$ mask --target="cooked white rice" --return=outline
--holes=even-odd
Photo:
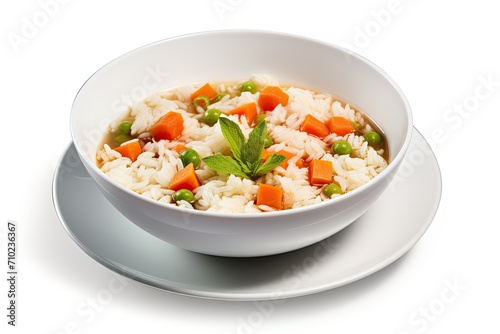
[[[274,144],[267,149],[272,152],[284,149],[296,155],[290,160],[286,170],[279,166],[270,173],[255,180],[242,179],[233,175],[220,175],[202,162],[196,173],[202,185],[193,191],[196,201],[192,204],[182,201],[176,204],[187,208],[210,211],[242,213],[273,211],[271,207],[255,204],[259,182],[281,187],[284,192],[284,208],[289,209],[314,204],[328,199],[322,192],[322,187],[309,185],[308,168],[298,168],[294,162],[304,156],[307,163],[315,158],[332,161],[334,169],[334,181],[346,192],[352,191],[377,176],[387,165],[382,150],[376,151],[360,136],[351,134],[341,137],[332,134],[322,140],[298,129],[308,113],[324,122],[333,116],[343,116],[353,122],[359,123],[365,133],[371,129],[361,112],[354,110],[347,104],[343,105],[331,95],[291,86],[283,89],[290,96],[287,107],[278,106],[273,112],[267,112],[266,123]],[[184,121],[184,129],[180,138],[173,141],[164,140],[148,142],[143,148],[143,153],[133,162],[105,144],[97,153],[97,163],[105,174],[122,185],[146,197],[165,203],[174,203],[172,196],[174,191],[167,189],[175,173],[183,167],[179,155],[174,149],[179,143],[197,151],[202,158],[218,153],[229,154],[230,148],[222,134],[218,123],[211,127],[200,121],[202,113],[190,113],[188,107],[190,95],[198,88],[192,84],[174,90],[157,92],[131,107],[131,115],[134,119],[131,133],[140,137],[148,136],[148,131],[155,122],[169,111],[175,111],[182,114]],[[252,130],[244,116],[224,115],[234,108],[247,103],[257,101],[259,94],[244,93],[231,99],[229,95],[209,107],[221,110],[223,115],[238,123],[245,136]],[[347,140],[353,148],[351,155],[333,155],[329,147],[338,140]],[[251,78],[259,89],[267,85],[279,85],[275,78],[259,73]],[[241,82],[229,84],[220,84],[216,87],[219,92],[236,92]]]

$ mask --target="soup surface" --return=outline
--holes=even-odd
[[[194,84],[190,84],[165,91],[160,91],[133,105],[125,116],[111,125],[96,156],[96,162],[100,169],[112,179],[131,190],[154,200],[168,204],[198,210],[239,213],[261,212],[291,209],[329,200],[351,191],[370,181],[388,165],[387,144],[380,128],[362,112],[330,94],[281,83],[269,75],[259,74],[240,81]]]

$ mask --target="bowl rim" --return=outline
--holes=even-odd
[[[398,168],[406,154],[411,141],[413,130],[413,117],[411,107],[406,96],[400,87],[391,76],[376,64],[358,53],[342,46],[307,36],[277,31],[253,29],[222,29],[187,33],[158,40],[133,49],[105,63],[87,78],[78,90],[73,100],[70,115],[70,133],[77,152],[85,167],[90,168],[108,183],[141,201],[166,209],[177,211],[182,214],[192,214],[209,217],[232,218],[270,218],[299,213],[307,212],[346,201],[367,189],[372,188],[380,182],[386,182],[387,175],[392,173],[394,169]],[[260,35],[299,40],[334,49],[367,65],[381,75],[392,87],[396,91],[404,105],[407,116],[407,127],[406,136],[397,154],[391,158],[386,168],[370,181],[347,193],[332,199],[296,208],[266,212],[244,213],[232,213],[195,210],[157,201],[141,195],[127,188],[109,177],[91,161],[81,149],[80,144],[76,141],[74,115],[75,106],[83,90],[94,77],[119,60],[159,44],[168,43],[176,40],[190,38],[199,38],[210,35],[239,35],[237,34],[252,35]],[[89,171],[92,178],[96,177]]]

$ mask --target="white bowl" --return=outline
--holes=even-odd
[[[305,247],[330,236],[349,225],[369,209],[390,183],[402,161],[409,145],[413,128],[410,107],[402,92],[389,76],[369,61],[343,48],[307,38],[272,32],[238,30],[207,32],[177,37],[157,42],[132,51],[108,63],[88,79],[77,94],[71,112],[71,133],[77,151],[87,170],[107,199],[125,216],[144,230],[167,242],[185,249],[206,254],[237,257],[263,256],[285,252]],[[370,182],[337,198],[307,207],[276,212],[252,214],[224,214],[190,210],[153,201],[129,190],[107,177],[95,164],[95,154],[110,121],[116,120],[132,100],[140,100],[155,91],[197,82],[237,80],[248,77],[254,73],[268,73],[283,82],[310,88],[338,96],[364,111],[382,128],[389,147],[390,162],[388,167]]]

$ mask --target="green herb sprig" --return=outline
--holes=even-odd
[[[270,172],[287,158],[283,155],[273,154],[263,163],[262,153],[265,145],[265,137],[267,133],[267,127],[266,122],[260,122],[249,134],[248,142],[245,138],[240,128],[236,123],[225,117],[221,117],[219,120],[221,130],[224,137],[228,143],[232,153],[233,157],[224,155],[219,153],[201,159],[212,169],[220,173],[231,174],[242,178],[255,179]]]

